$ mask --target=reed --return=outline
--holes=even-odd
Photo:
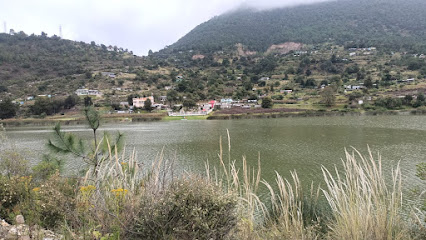
[[[238,196],[238,204],[239,222],[236,236],[239,239],[317,239],[318,237],[315,229],[318,224],[316,220],[306,220],[311,216],[307,216],[305,209],[314,209],[313,205],[317,204],[320,191],[312,185],[310,195],[305,198],[300,181],[296,172],[292,172],[292,181],[283,178],[280,174],[276,173],[276,187],[261,179],[261,163],[259,154],[257,167],[252,167],[248,165],[246,157],[242,156],[241,163],[231,159],[231,143],[229,133],[227,131],[227,160],[225,160],[224,152],[222,144],[222,138],[220,138],[220,146],[218,155],[220,168],[213,167],[212,169],[207,161],[206,166],[206,176],[209,181],[209,183],[226,189],[228,194],[234,194]],[[267,189],[267,196],[260,196],[259,189],[262,183]]]
[[[300,181],[296,172],[294,171],[290,173],[292,177],[291,181],[283,178],[280,174],[276,173],[275,181],[277,186],[275,188],[265,181],[261,182],[268,188],[270,201],[272,206],[265,216],[266,227],[262,230],[267,234],[267,238],[280,239],[318,239],[319,235],[317,231],[319,228],[319,219],[317,211],[313,213],[314,217],[305,210],[310,209],[315,209],[318,204],[319,194],[319,188],[315,189],[312,183],[310,193],[308,196],[304,196],[304,192]]]
[[[291,179],[287,180],[277,173],[275,177],[276,187],[261,178],[260,157],[256,168],[251,168],[247,163],[246,158],[242,156],[241,168],[237,167],[237,161],[230,158],[231,145],[228,132],[228,163],[225,162],[222,144],[222,139],[220,139],[219,163],[221,169],[212,168],[206,163],[206,175],[211,184],[220,186],[237,195],[239,199],[239,212],[240,222],[239,237],[247,239],[375,239],[410,239],[408,228],[404,223],[401,217],[402,203],[402,179],[399,164],[393,169],[391,178],[387,179],[384,174],[380,154],[376,160],[368,147],[368,156],[364,157],[360,152],[355,149],[350,153],[345,149],[345,157],[342,161],[343,171],[339,171],[336,167],[333,173],[323,166],[322,171],[326,185],[325,189],[311,185],[310,192],[303,191],[302,185],[296,172],[291,172]],[[329,217],[324,212],[319,200],[324,196],[329,207]],[[263,184],[268,190],[267,196],[260,197],[259,184]]]
[[[398,163],[396,168],[392,170],[392,176],[390,180],[385,178],[382,168],[381,156],[378,154],[377,159],[374,158],[370,149],[368,149],[368,155],[366,158],[358,151],[354,148],[352,154],[345,150],[346,159],[342,160],[343,169],[343,173],[336,168],[332,174],[327,168],[321,167],[327,188],[322,190],[331,208],[334,221],[329,223],[330,233],[330,239],[370,239],[374,240],[391,239],[410,239],[401,219],[400,214],[402,206],[402,185],[401,170]]]

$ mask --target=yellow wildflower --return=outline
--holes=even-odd
[[[92,185],[87,185],[89,186],[82,186],[80,187],[81,197],[81,201],[84,202],[83,206],[87,207],[88,202],[87,202],[91,195],[93,194],[96,189],[96,187]]]
[[[119,196],[125,196],[128,192],[128,190],[127,189],[119,188],[118,189],[114,189],[110,191],[114,194],[114,195],[118,197]]]
[[[96,188],[96,187],[92,185],[87,185],[89,186],[81,186],[80,189],[81,192],[90,192],[95,190]]]
[[[29,176],[23,176],[19,178],[21,180],[19,181],[26,182],[30,182],[32,180],[32,176],[31,175]]]
[[[40,191],[40,187],[37,187],[32,189],[34,192],[39,192]]]

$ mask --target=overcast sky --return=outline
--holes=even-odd
[[[215,16],[242,6],[247,6],[265,9],[324,1],[326,0],[0,0],[0,10],[1,32],[5,21],[8,30],[23,31],[28,34],[34,33],[38,35],[43,31],[50,36],[59,34],[59,28],[61,24],[63,38],[87,42],[94,41],[99,44],[111,45],[126,48],[139,55],[146,55],[149,49],[156,51],[174,43],[195,27]]]

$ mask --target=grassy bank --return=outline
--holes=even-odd
[[[350,112],[352,113],[340,112],[336,112],[316,111],[307,111],[303,112],[294,112],[288,113],[288,112],[266,113],[261,113],[253,114],[249,113],[243,114],[220,114],[220,113],[212,115],[207,118],[209,120],[220,120],[241,119],[248,119],[271,118],[275,118],[298,117],[307,117],[330,116],[343,116],[347,115],[356,116],[362,115],[360,113]]]
[[[215,114],[208,116],[207,120],[220,120],[243,119],[248,119],[271,118],[276,118],[299,117],[312,117],[335,116],[360,116],[364,115],[368,116],[385,115],[426,115],[426,110],[414,110],[410,111],[402,110],[387,110],[385,111],[379,110],[377,111],[313,111],[291,112],[261,113],[251,114],[253,113],[235,114],[222,114],[219,112]]]
[[[25,118],[9,119],[1,120],[0,122],[4,127],[13,126],[53,126],[59,122],[63,125],[75,125],[86,124],[86,118],[81,114],[76,115],[68,116],[57,116],[42,118]],[[151,113],[149,114],[106,114],[102,115],[103,122],[106,123],[137,122],[161,121],[167,115],[164,113]]]
[[[227,111],[229,112],[216,111],[209,115],[199,116],[174,117],[169,116],[165,113],[124,114],[108,114],[102,115],[103,121],[105,123],[147,122],[160,121],[191,120],[220,120],[243,119],[275,118],[298,117],[309,117],[332,116],[356,116],[365,115],[369,116],[378,115],[426,115],[426,109],[402,110],[387,110],[383,109],[379,110],[357,111],[342,109],[326,110],[322,109],[318,110],[306,110],[288,109],[288,111],[281,111],[281,109],[274,109],[271,111],[261,112],[237,112]],[[66,116],[57,116],[42,118],[21,118],[0,120],[0,124],[6,127],[29,126],[53,126],[58,122],[64,125],[79,125],[87,123],[83,115],[79,114],[78,115]]]

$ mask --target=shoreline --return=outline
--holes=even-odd
[[[184,119],[181,117],[170,117],[164,114],[151,114],[133,115],[129,114],[123,115],[103,115],[103,123],[127,123],[150,122],[168,121],[187,120],[227,120],[250,119],[278,118],[301,117],[317,117],[350,116],[366,116],[389,115],[426,115],[426,110],[388,110],[386,111],[365,111],[361,112],[351,111],[343,112],[345,111],[315,111],[293,112],[258,113],[226,114],[220,114],[220,113],[208,115],[201,117],[188,117]],[[86,120],[82,117],[68,118],[55,118],[39,119],[35,118],[21,119],[12,119],[0,120],[0,124],[4,127],[35,126],[52,126],[59,122],[63,125],[82,125],[86,124]]]
[[[63,125],[85,125],[87,122],[85,118],[81,116],[76,117],[50,118],[40,119],[36,118],[20,119],[12,119],[0,120],[0,124],[4,127],[35,126],[52,126],[59,122]],[[130,115],[132,114],[114,115],[106,114],[108,115],[102,115],[102,119],[103,123],[108,123],[143,122],[147,122],[162,121],[165,115],[161,113],[157,114],[138,114]]]
[[[223,120],[246,119],[276,118],[302,117],[317,117],[340,116],[366,116],[389,115],[426,115],[426,110],[390,110],[386,111],[368,111],[360,112],[350,111],[346,112],[338,111],[309,111],[293,113],[282,112],[276,113],[272,113],[252,114],[248,113],[242,114],[222,114],[212,115],[207,118],[209,120]]]

